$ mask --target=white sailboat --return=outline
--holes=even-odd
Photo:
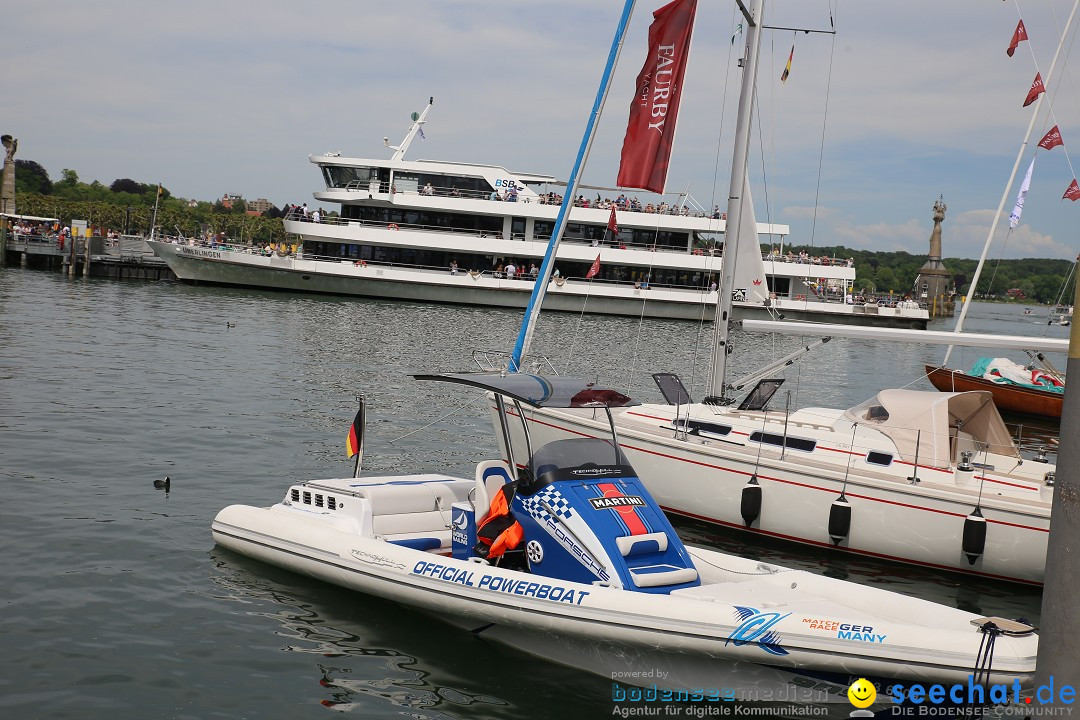
[[[695,403],[675,376],[655,375],[667,402],[613,411],[622,447],[665,511],[732,528],[828,549],[1000,579],[1039,584],[1043,579],[1055,470],[1049,463],[1022,459],[987,392],[944,393],[886,389],[852,408],[805,408],[789,412],[766,409],[780,382],[761,372],[747,381],[730,383],[727,377],[733,299],[755,286],[753,272],[746,281],[745,246],[755,226],[746,179],[749,130],[761,25],[760,11],[747,21],[746,52],[729,194],[727,250],[740,260],[724,265],[718,305],[709,396]],[[528,429],[537,438],[592,437],[602,430],[602,419],[587,411],[540,408],[526,411]],[[825,335],[836,328],[746,320],[744,328]],[[966,344],[985,342],[1004,348],[1010,337],[966,335]],[[956,342],[955,334],[926,332],[918,340]],[[519,340],[509,366],[519,367],[528,345]],[[511,429],[508,456],[523,442],[522,436]],[[759,381],[741,404],[732,398]],[[879,329],[850,328],[848,337],[865,330],[880,338]],[[1043,349],[1060,349],[1061,341],[1046,341]],[[493,409],[496,429],[506,427]]]

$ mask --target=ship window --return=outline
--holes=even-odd
[[[351,167],[332,165],[322,166],[327,186],[331,188],[351,188],[368,187],[371,175],[371,169],[367,167]]]
[[[706,434],[724,436],[728,435],[732,430],[732,426],[728,425],[711,423],[692,420],[688,421],[679,421],[676,426],[681,430],[687,431],[691,434],[701,435]]]
[[[890,416],[887,410],[882,405],[871,405],[868,409],[864,418],[869,421],[882,422],[887,421]]]
[[[806,452],[813,452],[816,446],[816,441],[804,438],[790,437],[784,438],[784,436],[771,433],[763,433],[758,430],[750,434],[750,441],[779,446]]]
[[[295,502],[299,502],[300,498],[300,491],[296,488],[291,489],[291,499]]]
[[[866,455],[866,461],[869,463],[884,466],[890,466],[893,459],[892,454],[873,451],[869,451]]]
[[[395,173],[393,177],[393,185],[397,192],[417,194],[419,191],[420,183],[419,176],[413,174]]]
[[[321,494],[316,494],[314,503],[316,507],[323,507],[324,501],[324,496]]]
[[[306,491],[303,494],[303,503],[306,504],[311,504],[311,493]]]
[[[337,504],[335,496],[328,496],[327,501],[327,505],[328,509],[333,510],[337,509]]]

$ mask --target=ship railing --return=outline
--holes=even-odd
[[[530,187],[528,192],[509,189],[479,190],[440,185],[432,185],[429,192],[425,183],[413,189],[411,181],[408,190],[384,181],[373,191],[383,195],[423,195],[507,202],[519,202],[557,205],[561,204],[563,196],[555,192],[537,193]],[[598,201],[582,196],[573,206],[607,210],[614,204],[618,212],[632,212],[701,218],[708,217],[723,219],[727,216],[717,208],[709,212],[692,198],[688,197],[672,204],[643,202],[637,197],[627,198],[625,202],[619,202],[619,198],[602,198]],[[329,189],[361,193],[373,193],[372,182],[353,180],[340,185],[332,185]]]
[[[799,264],[844,267],[854,267],[854,260],[851,258],[842,258],[827,256],[816,256],[812,257],[806,256],[790,255],[775,253],[762,253],[762,259],[768,261]]]
[[[473,360],[482,371],[504,371],[509,368],[511,356],[510,351],[496,350],[482,350],[478,349],[473,351]],[[547,375],[559,375],[558,371],[550,360],[545,356],[537,354],[530,354],[522,357],[520,366],[524,372]]]
[[[484,278],[499,280],[507,280],[505,273],[493,268],[470,268],[463,266],[459,267],[456,273],[446,266],[438,266],[363,258],[319,255],[301,250],[296,253],[296,258],[300,260],[352,265],[365,268],[371,267],[388,268],[442,275],[448,274],[467,279],[477,280]],[[575,275],[562,275],[556,278],[552,278],[551,282],[560,287],[568,282],[579,285],[588,284],[595,288],[620,288],[638,290],[664,290],[715,298],[716,290],[689,284],[648,279],[643,276],[620,279],[587,278]],[[516,273],[514,280],[525,285],[533,283],[536,277],[527,271]]]
[[[484,231],[473,228],[464,228],[407,223],[397,223],[338,217],[328,217],[313,225],[324,225],[336,227],[352,227],[382,230],[388,229],[450,234],[463,237],[500,240],[505,238],[501,231]],[[646,250],[669,253],[703,255],[722,255],[720,251],[714,248],[695,248],[691,250],[685,247],[676,247],[635,243],[623,243],[613,246],[610,242],[602,243],[597,239],[596,248]],[[593,244],[593,239],[569,235],[564,237],[564,242],[576,244]],[[525,233],[516,232],[510,234],[509,239],[513,241],[526,241]],[[535,235],[532,242],[547,244],[548,237]],[[351,238],[344,242],[357,242]],[[339,240],[327,240],[331,242],[343,242]],[[289,219],[298,220],[294,217]]]

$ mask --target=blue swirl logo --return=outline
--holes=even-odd
[[[764,651],[776,655],[787,655],[788,653],[781,645],[782,639],[780,634],[770,628],[792,613],[782,615],[774,612],[765,613],[753,608],[735,606],[735,617],[742,621],[734,630],[724,645],[732,644],[737,647],[752,643],[759,645]]]

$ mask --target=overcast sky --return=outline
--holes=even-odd
[[[355,157],[389,158],[382,137],[398,143],[409,127],[409,114],[436,98],[422,141],[416,140],[407,158],[498,164],[517,171],[568,177],[623,4],[615,0],[443,0],[153,3],[116,0],[44,0],[5,7],[0,79],[4,99],[0,130],[19,138],[18,159],[38,161],[56,181],[68,167],[83,180],[161,182],[176,196],[212,201],[227,192],[281,204],[308,201],[323,182],[307,156],[332,151]],[[791,225],[790,242],[926,253],[934,201],[942,194],[948,207],[944,228],[945,256],[979,256],[1035,108],[1021,106],[1037,71],[1046,79],[1058,41],[1075,1],[911,0],[889,3],[854,0],[776,0],[767,7],[766,26],[827,30],[835,19],[836,35],[766,30],[758,83],[760,111],[750,154],[757,218]],[[1074,29],[1059,61],[1010,192],[989,257],[1075,257],[1080,250],[1080,204],[1060,199],[1075,174],[1067,150],[1080,147],[1079,77],[1068,69]],[[734,69],[739,44],[729,42],[738,20],[734,0],[700,0],[667,191],[686,190],[703,206],[726,205],[738,84]],[[613,186],[634,80],[641,66],[654,2],[638,1],[584,181]],[[1036,144],[1052,125],[1059,124],[1066,147],[1040,151],[1021,224],[1006,240],[1007,218]],[[1031,38],[1009,59],[1005,50],[1021,15]],[[794,66],[786,84],[778,79],[794,42]]]

